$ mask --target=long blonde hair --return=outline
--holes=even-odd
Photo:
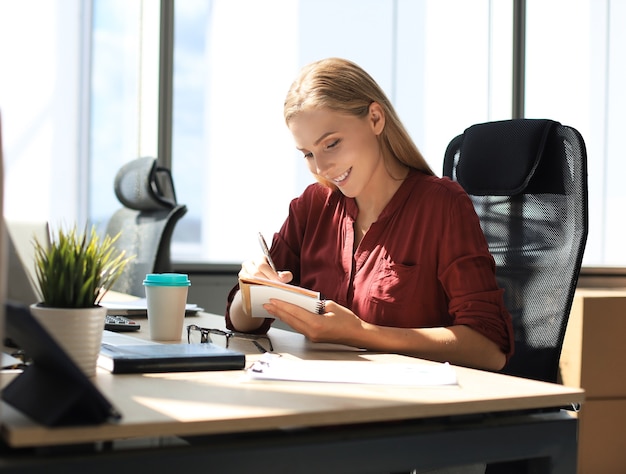
[[[302,111],[325,108],[362,118],[368,115],[370,105],[374,102],[380,104],[385,115],[385,126],[379,138],[388,155],[405,165],[430,175],[435,175],[401,122],[395,110],[383,91],[369,74],[353,62],[339,58],[328,58],[311,63],[302,69],[288,91],[284,105],[284,117],[287,125],[295,115]],[[326,185],[334,186],[325,180],[317,178]]]

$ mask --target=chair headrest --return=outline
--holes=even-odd
[[[177,204],[170,171],[166,168],[157,166],[157,159],[150,157],[143,157],[131,161],[122,166],[116,175],[114,182],[114,188],[116,196],[123,205],[128,208],[141,211],[151,211],[167,209],[173,209]],[[158,177],[164,174],[168,178],[167,185],[171,188],[165,193]]]
[[[465,130],[460,147],[460,159],[456,172],[458,181],[470,195],[516,195],[527,189],[546,151],[549,133],[558,122],[546,119],[514,119],[474,125]]]

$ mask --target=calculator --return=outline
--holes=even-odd
[[[105,321],[105,330],[113,331],[118,332],[125,332],[136,331],[140,329],[140,324],[135,321],[125,317],[121,316],[107,314]]]

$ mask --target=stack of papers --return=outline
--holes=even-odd
[[[147,300],[144,298],[125,301],[116,302],[112,301],[103,301],[102,305],[107,307],[107,314],[121,316],[147,316]],[[198,312],[202,311],[205,309],[195,304],[186,304],[186,316],[194,315]]]

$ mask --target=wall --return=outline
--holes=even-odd
[[[224,316],[227,296],[231,289],[237,282],[237,274],[208,274],[196,273],[193,271],[187,271],[183,268],[176,267],[176,272],[188,273],[191,283],[191,287],[189,288],[188,301],[190,303],[199,305],[208,312]]]

